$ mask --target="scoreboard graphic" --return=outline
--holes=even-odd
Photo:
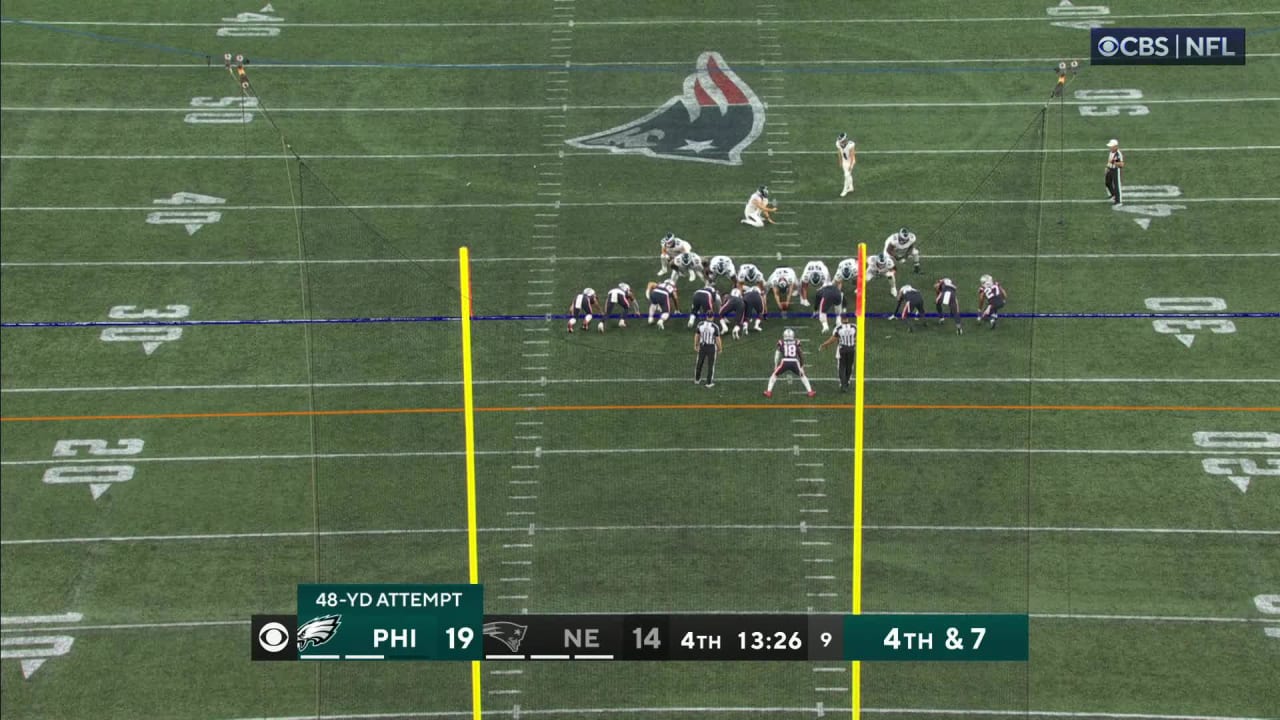
[[[1028,658],[1029,618],[1024,614],[668,614],[484,615],[482,585],[405,585],[311,584],[298,586],[297,615],[253,615],[251,626],[251,656],[253,660],[370,661],[382,660],[487,661],[949,661],[1025,662]]]

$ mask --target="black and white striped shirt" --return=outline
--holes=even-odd
[[[1107,169],[1117,169],[1123,164],[1124,160],[1121,151],[1118,149],[1110,151],[1107,165]]]
[[[699,336],[699,341],[701,345],[705,346],[709,345],[714,346],[716,342],[716,338],[720,333],[720,329],[717,324],[708,320],[704,320],[698,325],[696,329]]]
[[[839,337],[839,347],[842,349],[856,347],[857,337],[856,325],[852,323],[845,323],[837,326],[833,332],[833,336]]]

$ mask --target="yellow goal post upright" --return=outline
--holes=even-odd
[[[479,585],[477,503],[475,456],[474,409],[471,325],[472,314],[469,251],[468,246],[460,246],[459,251],[460,322],[462,331],[462,349],[466,484],[466,493],[469,584]],[[471,661],[472,720],[482,720],[481,661]]]
[[[866,309],[866,280],[865,273],[867,252],[866,243],[859,243],[857,256],[858,268],[856,287],[857,295],[855,302],[856,334],[854,400],[853,512],[852,531],[852,615],[862,615],[863,515],[863,484],[865,387]],[[856,660],[851,662],[851,720],[861,720],[862,703],[861,662]]]

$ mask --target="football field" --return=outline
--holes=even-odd
[[[1028,613],[1028,663],[863,663],[861,714],[931,720],[1014,716],[1191,720],[1280,719],[1280,246],[1274,229],[1280,216],[1280,5],[1265,0],[1060,2],[568,0],[255,4],[2,0],[0,32],[0,715],[7,719],[470,718],[473,692],[469,663],[250,663],[250,615],[293,613],[298,583],[465,583],[469,580],[460,247],[469,247],[479,566],[487,613],[849,613],[854,603],[854,540],[860,530],[864,613]],[[840,393],[833,351],[810,307],[770,308],[761,331],[724,339],[713,388],[693,383],[694,341],[683,314],[649,326],[644,287],[659,278],[659,239],[673,231],[700,252],[771,270],[877,252],[903,226],[919,236],[920,272],[902,260],[895,282],[922,290],[927,317],[918,325],[890,318],[897,304],[884,278],[867,283],[864,517],[854,528],[854,393]],[[703,719],[850,717],[855,680],[848,662],[482,663],[483,713],[495,717]],[[1244,27],[1247,66],[1090,66],[1090,27]],[[584,287],[603,295],[623,281],[637,291],[640,315],[566,333],[566,310]],[[784,328],[799,337],[816,396],[786,375],[763,397]],[[996,325],[977,322],[979,277],[991,274],[1009,295]],[[945,276],[958,284],[964,334],[934,313],[933,285]],[[1123,205],[1111,205],[1102,179],[1112,137],[1124,151]],[[857,142],[856,190],[843,198],[835,139],[843,131]],[[761,229],[740,223],[748,196],[763,184],[779,209]],[[678,279],[682,310],[700,283]],[[243,87],[223,59],[246,58]]]

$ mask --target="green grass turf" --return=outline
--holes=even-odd
[[[196,10],[158,1],[120,6],[5,1],[5,18],[203,25],[0,26],[1,317],[6,322],[106,320],[111,307],[188,305],[194,321],[458,315],[457,246],[472,248],[475,314],[562,314],[576,291],[650,280],[658,237],[673,229],[703,252],[771,268],[838,261],[906,224],[921,234],[925,273],[898,278],[926,288],[942,274],[958,280],[969,313],[978,275],[992,272],[1010,291],[1009,313],[1135,313],[1152,297],[1223,297],[1230,312],[1274,312],[1274,218],[1275,12],[1248,2],[1208,9],[1193,1],[1110,5],[1117,24],[1246,26],[1252,58],[1241,68],[1084,68],[1063,102],[1041,110],[1057,58],[1084,55],[1086,33],[1050,25],[1042,10],[1000,0],[964,3],[965,16],[1024,20],[912,22],[956,17],[954,3],[814,2],[780,9],[781,23],[728,3],[598,1],[575,8],[570,75],[548,75],[564,13],[534,2],[373,6],[320,2],[276,10],[287,22],[278,38],[217,38],[218,19],[258,8]],[[136,342],[100,342],[102,328],[4,328],[0,351],[4,417],[75,416],[73,420],[5,423],[0,440],[0,606],[4,640],[66,634],[74,646],[25,679],[16,658],[0,663],[0,715],[18,718],[226,718],[468,712],[468,668],[459,664],[251,665],[244,650],[250,613],[292,611],[297,582],[466,582],[466,524],[459,324],[451,321],[359,324],[191,326],[147,356]],[[1250,458],[1265,470],[1274,453],[1196,447],[1194,432],[1278,432],[1273,412],[1203,411],[1189,407],[1275,406],[1277,319],[1234,319],[1235,333],[1197,332],[1190,348],[1141,318],[1005,319],[997,330],[932,325],[915,334],[882,318],[894,305],[880,280],[869,287],[864,607],[869,611],[1032,612],[1029,664],[879,664],[863,667],[864,705],[932,719],[972,710],[1274,717],[1280,696],[1269,673],[1279,646],[1253,599],[1280,589],[1280,486],[1261,475],[1244,491],[1201,466],[1205,458]],[[851,605],[852,395],[839,395],[815,320],[795,318],[819,397],[783,380],[773,401],[812,405],[803,409],[636,409],[652,404],[759,404],[781,319],[771,317],[763,334],[727,342],[714,391],[690,383],[692,352],[682,323],[567,336],[560,320],[478,320],[474,325],[480,571],[491,612],[846,612]],[[522,676],[484,674],[487,712],[644,709],[647,718],[807,717],[849,706],[848,674],[797,663],[524,664]],[[734,167],[577,151],[561,141],[625,123],[677,95],[699,52],[716,49],[767,105],[765,130]],[[133,477],[94,500],[83,484],[44,484],[57,440],[143,438]],[[246,54],[261,101],[307,167],[283,159],[281,134],[260,112],[246,125],[189,125],[192,99],[240,96],[216,60],[227,50]],[[1101,147],[1120,136],[1128,154],[1127,185],[1178,185],[1181,197],[1104,205]],[[226,198],[222,219],[193,233],[144,220],[179,190]],[[1146,116],[1083,117],[1075,90],[1141,89]],[[784,225],[757,232],[736,223],[747,193],[762,181],[773,186]],[[858,193],[839,201],[830,139],[844,129],[859,141]],[[17,626],[14,616],[82,613],[81,623]],[[479,23],[462,26],[352,28],[295,23]],[[91,419],[87,416],[249,413],[219,418]],[[1161,411],[1059,410],[1061,406],[1172,406]],[[1141,214],[1157,202],[1185,205],[1166,217]],[[902,404],[1012,407],[896,410]],[[1134,15],[1255,12],[1160,19]],[[102,62],[156,67],[22,65]],[[426,68],[465,63],[537,67]],[[262,416],[315,409],[330,416]],[[344,70],[307,63],[373,63]]]

